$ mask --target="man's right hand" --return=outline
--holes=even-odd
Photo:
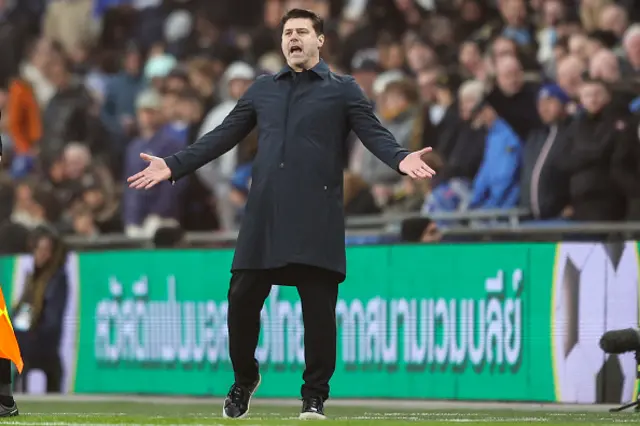
[[[161,182],[170,179],[171,175],[171,171],[164,160],[159,157],[151,156],[142,152],[140,156],[143,160],[149,163],[148,167],[142,171],[128,178],[129,186],[135,189],[149,189]]]

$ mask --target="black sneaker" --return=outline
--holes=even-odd
[[[0,418],[18,416],[19,412],[16,404],[15,402],[10,406],[6,406],[2,404],[0,404]]]
[[[251,399],[258,387],[261,381],[261,377],[259,374],[258,379],[254,383],[250,389],[233,384],[224,402],[223,413],[223,418],[239,419],[243,418],[249,413]]]
[[[318,397],[312,397],[303,399],[302,410],[300,416],[299,415],[300,420],[325,420],[326,418],[323,407],[324,404],[322,399]]]

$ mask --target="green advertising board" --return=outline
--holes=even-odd
[[[332,385],[332,396],[538,400],[554,400],[551,357],[534,355],[551,353],[550,323],[551,311],[550,297],[556,245],[515,245],[409,246],[360,247],[350,250],[348,280],[341,286],[337,312],[339,325],[337,370]],[[79,350],[75,388],[76,392],[146,392],[224,395],[233,379],[227,352],[226,303],[231,255],[229,251],[159,252],[86,254],[81,257],[81,292]],[[304,364],[303,337],[300,303],[295,289],[275,286],[263,310],[263,331],[256,356],[260,362],[264,381],[259,393],[265,397],[297,396]]]
[[[337,369],[331,384],[331,397],[358,397],[581,402],[625,402],[636,396],[635,363],[632,353],[616,357],[604,355],[597,343],[604,330],[630,327],[638,322],[638,252],[636,242],[614,244],[589,243],[535,244],[459,244],[350,247],[348,251],[348,279],[341,285],[337,308],[338,330]],[[226,322],[229,269],[233,253],[228,250],[157,251],[95,252],[71,256],[67,266],[73,295],[68,304],[63,345],[66,391],[81,393],[140,393],[223,396],[234,379],[229,359]],[[256,353],[263,376],[259,397],[298,397],[304,365],[303,330],[300,301],[295,288],[274,286],[262,312],[262,333]],[[11,282],[15,299],[30,265],[28,258],[0,260],[0,279]]]

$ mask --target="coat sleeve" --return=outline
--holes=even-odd
[[[390,132],[382,125],[375,115],[371,104],[353,78],[349,77],[345,84],[345,92],[349,125],[367,149],[373,153],[376,157],[393,169],[399,172],[399,164],[409,153],[409,151],[401,147]]]
[[[219,126],[204,135],[187,148],[164,159],[171,172],[171,181],[175,181],[195,171],[204,165],[229,151],[248,135],[255,126],[257,122],[253,100],[258,89],[255,82],[248,90]]]

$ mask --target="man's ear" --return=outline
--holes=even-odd
[[[319,45],[320,49],[324,44],[325,40],[325,36],[322,34],[318,36]]]

